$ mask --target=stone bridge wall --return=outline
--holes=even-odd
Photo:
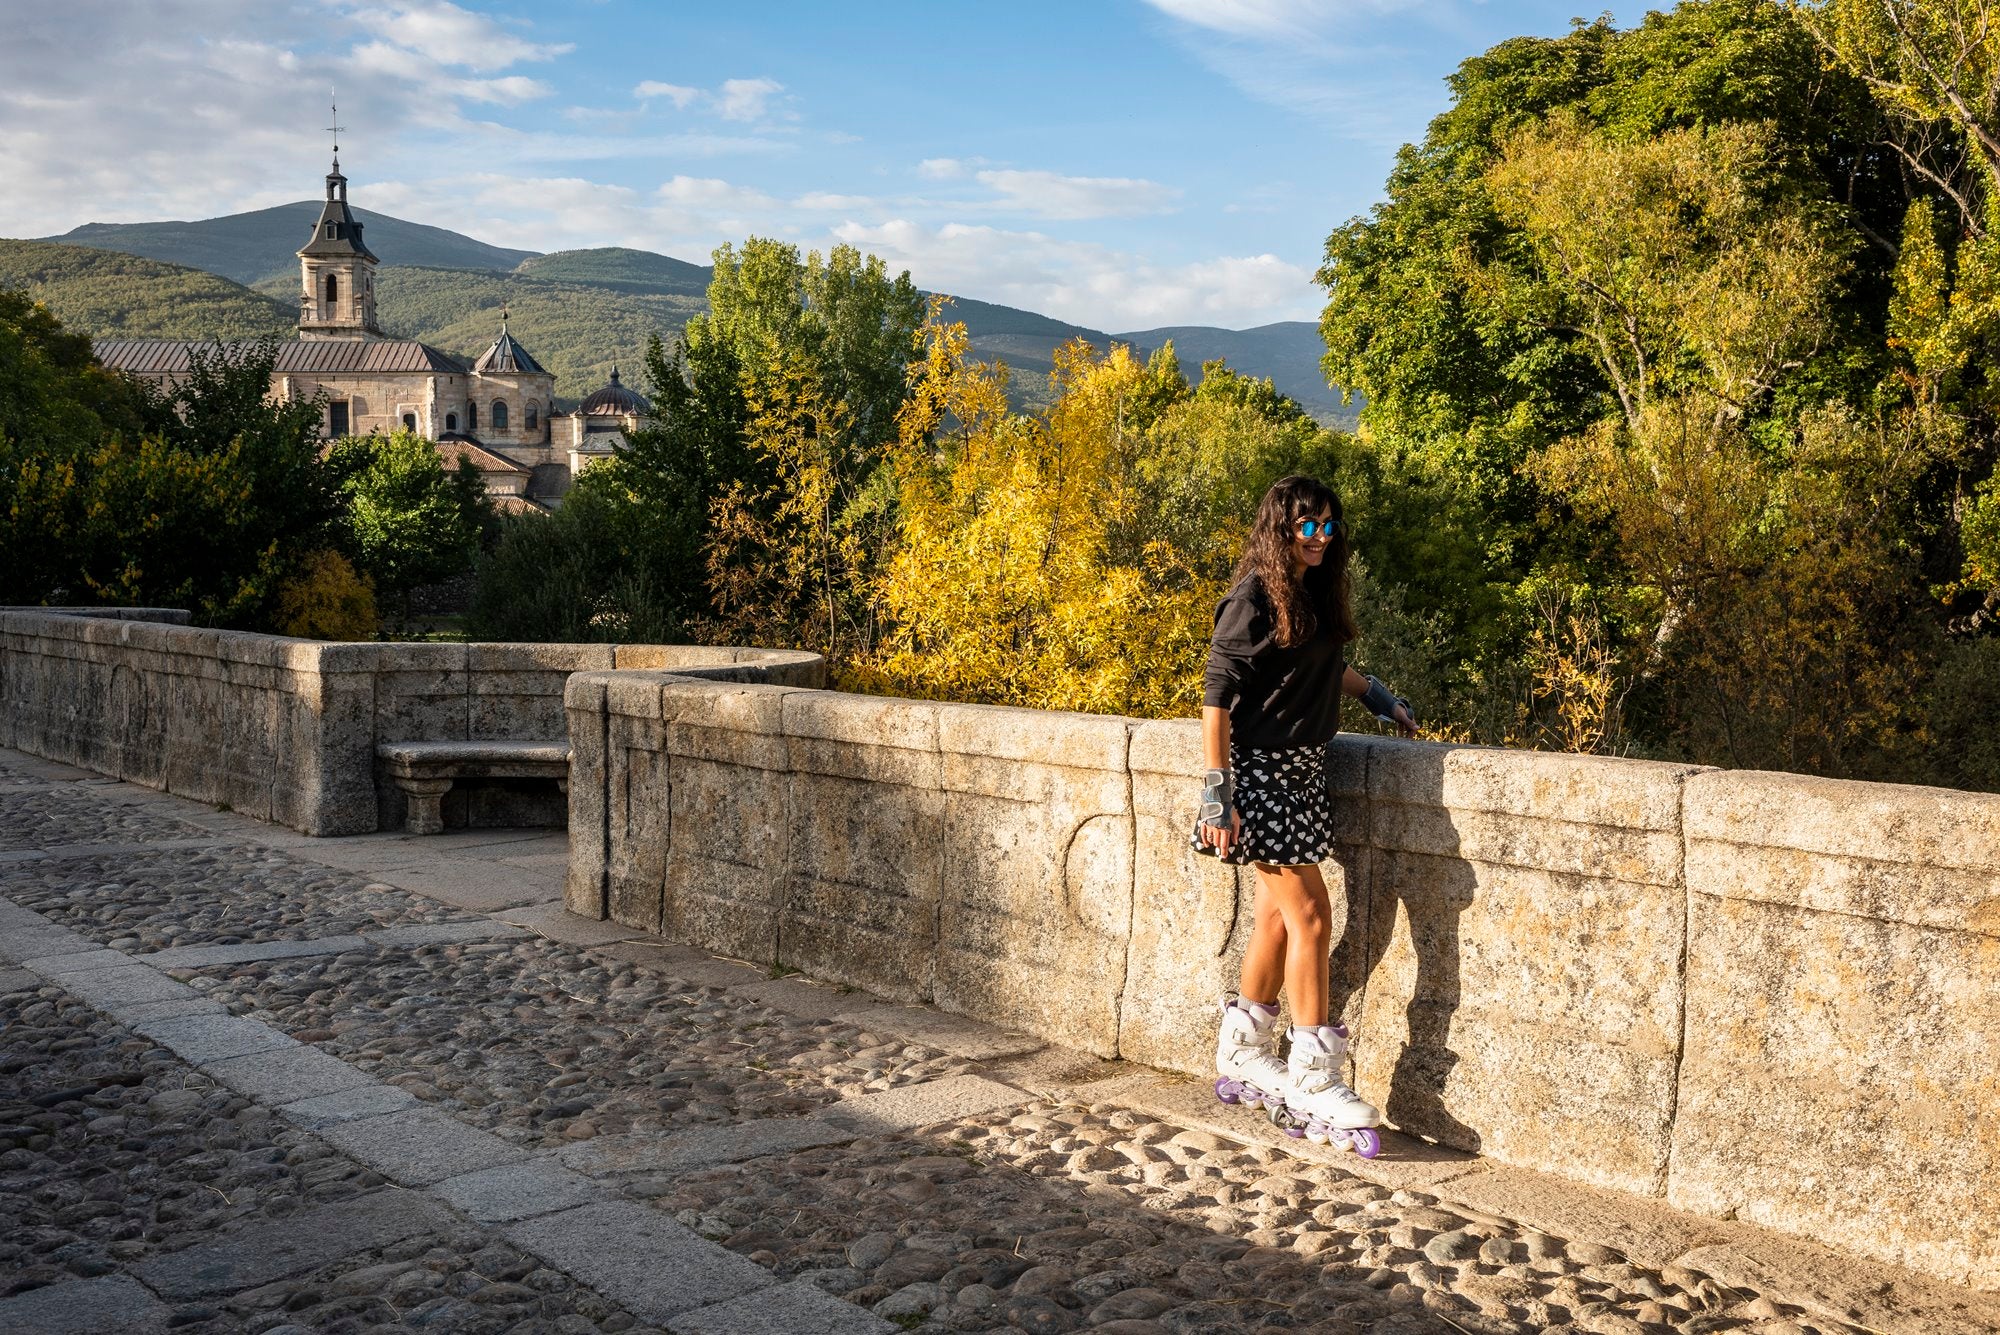
[[[375,781],[375,746],[386,741],[559,740],[565,736],[564,685],[576,669],[666,668],[696,677],[820,685],[825,667],[816,654],[687,646],[327,643],[103,615],[0,609],[0,744],[243,812],[315,835],[353,834],[393,827],[400,821],[400,793]]]
[[[1337,912],[1332,995],[1358,1033],[1357,1081],[1399,1127],[1507,1162],[1801,1233],[1979,1287],[2000,1287],[2000,797],[1618,760],[1342,737],[1331,749],[1342,845],[1329,869]],[[572,742],[570,908],[730,954],[1013,1026],[1069,1045],[1199,1074],[1210,1070],[1215,997],[1232,983],[1249,926],[1251,878],[1186,850],[1200,762],[1197,725],[895,700],[627,672],[575,675],[567,694]]]

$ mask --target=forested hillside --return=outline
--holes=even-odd
[[[203,220],[118,224],[88,223],[46,240],[132,254],[204,270],[249,286],[270,278],[298,277],[297,249],[309,239],[323,203],[310,199],[261,210]],[[493,246],[444,228],[415,223],[356,207],[351,211],[364,226],[366,243],[385,263],[458,269],[511,270],[535,252]]]
[[[690,314],[704,307],[713,268],[644,250],[610,246],[543,254],[492,246],[461,234],[356,208],[370,247],[385,262],[377,284],[378,311],[386,332],[422,340],[461,355],[475,355],[491,341],[502,305],[512,307],[514,332],[558,377],[558,400],[571,403],[602,384],[612,364],[632,365],[654,332],[671,341]],[[954,314],[968,326],[973,357],[1006,362],[1014,374],[1010,395],[1021,406],[1047,404],[1056,348],[1079,336],[1104,349],[1114,340],[1130,342],[1144,356],[1172,337],[1189,372],[1198,378],[1201,362],[1222,357],[1237,371],[1267,377],[1323,422],[1352,422],[1352,412],[1326,384],[1318,363],[1325,350],[1311,324],[1290,322],[1241,331],[1192,326],[1119,335],[988,302],[955,297]],[[53,241],[146,257],[204,270],[251,286],[292,310],[298,279],[295,251],[310,231],[321,204],[305,202],[189,223],[86,224]],[[107,293],[90,303],[72,303],[66,292],[56,305],[71,327],[91,334],[162,326],[179,317],[155,309],[159,294],[144,290],[135,273],[127,312]]]
[[[0,290],[19,290],[48,306],[69,328],[95,336],[150,337],[185,339],[254,337],[266,334],[288,336],[295,330],[297,304],[277,301],[210,273],[124,254],[43,242],[0,240]]]

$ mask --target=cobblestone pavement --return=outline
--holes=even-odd
[[[379,1332],[857,1332],[909,1330],[1181,1335],[1246,1331],[1676,1334],[2000,1330],[2000,1302],[1740,1226],[1673,1215],[1650,1202],[1562,1186],[1393,1137],[1374,1163],[1287,1141],[1255,1115],[1216,1107],[1199,1086],[707,956],[559,913],[562,838],[508,831],[322,841],[0,751],[0,1331]]]

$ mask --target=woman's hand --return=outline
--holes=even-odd
[[[1215,849],[1218,856],[1226,857],[1239,840],[1241,823],[1240,813],[1232,808],[1228,813],[1228,825],[1225,829],[1205,824],[1198,825],[1198,833],[1203,843]]]
[[[1394,723],[1404,738],[1415,738],[1418,733],[1412,716],[1407,706],[1399,702],[1394,711]]]

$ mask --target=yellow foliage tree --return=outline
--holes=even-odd
[[[968,362],[965,327],[930,320],[890,459],[896,478],[901,541],[874,589],[886,629],[879,648],[851,668],[852,684],[910,695],[1094,712],[1165,716],[1193,712],[1214,604],[1224,590],[1207,552],[1189,552],[1162,538],[1133,544],[1116,539],[1133,528],[1140,500],[1133,464],[1146,439],[1136,425],[1156,378],[1121,345],[1101,355],[1080,339],[1058,350],[1051,378],[1052,404],[1038,417],[1013,416],[1006,409],[1004,370]]]

